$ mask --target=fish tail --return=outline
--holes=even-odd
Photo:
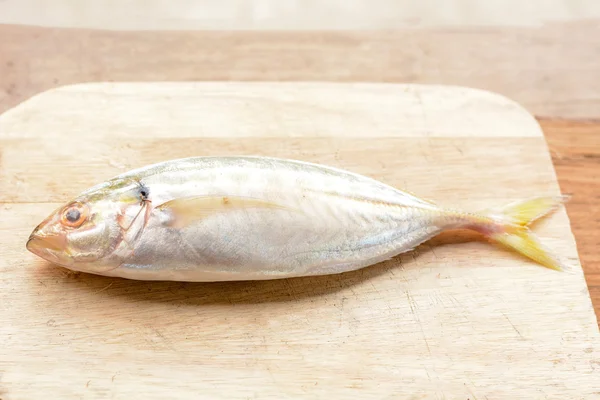
[[[466,223],[468,229],[474,230],[488,238],[491,242],[500,244],[548,268],[559,271],[565,271],[570,269],[564,264],[544,246],[530,229],[530,225],[535,221],[554,211],[568,200],[571,196],[562,195],[551,197],[538,197],[512,203],[498,209],[485,210],[475,215],[472,215]]]

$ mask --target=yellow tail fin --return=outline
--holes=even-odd
[[[565,271],[569,268],[559,261],[548,249],[543,246],[529,228],[531,223],[555,210],[562,204],[568,200],[570,196],[559,196],[555,197],[540,197],[512,203],[498,210],[487,210],[479,215],[493,219],[493,223],[483,223],[478,230],[492,241],[506,246],[548,268],[559,271]]]

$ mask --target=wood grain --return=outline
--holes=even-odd
[[[406,29],[390,31],[307,32],[233,32],[223,31],[167,32],[161,31],[123,32],[0,25],[0,107],[5,110],[41,91],[65,84],[95,81],[202,81],[208,80],[287,81],[309,80],[345,82],[390,82],[459,85],[489,90],[515,100],[536,116],[572,118],[600,118],[600,56],[600,25],[598,20],[548,24],[538,28],[517,28],[491,27],[476,29],[447,28],[431,29]]]
[[[592,300],[596,310],[596,315],[600,318],[600,257],[598,253],[600,246],[600,121],[583,121],[547,120],[543,119],[539,122],[544,130],[562,191],[573,195],[572,200],[566,206],[577,243],[580,258],[584,268]]]
[[[419,103],[422,98],[443,99],[437,87],[386,85],[378,91],[352,84],[352,91],[364,91],[365,110],[378,101],[397,109],[421,106],[421,127],[402,136],[403,112],[382,120],[362,135],[345,136],[342,106],[348,99],[346,85],[323,84],[323,88],[289,83],[264,84],[277,90],[256,89],[258,84],[208,84],[190,84],[186,91],[178,84],[83,85],[46,93],[0,117],[3,184],[0,229],[4,246],[0,271],[0,300],[3,305],[0,330],[2,383],[8,398],[36,398],[49,393],[58,398],[164,398],[177,393],[177,398],[242,398],[321,397],[335,392],[336,397],[386,398],[435,397],[460,398],[593,398],[598,395],[596,374],[600,355],[600,335],[564,209],[535,226],[545,243],[576,267],[573,274],[557,273],[532,264],[509,252],[466,236],[445,235],[394,260],[349,274],[279,281],[196,284],[128,281],[81,274],[69,275],[23,251],[29,230],[53,208],[93,182],[112,176],[116,172],[167,158],[190,155],[251,153],[298,157],[354,170],[456,207],[474,210],[532,195],[557,194],[559,190],[542,133],[504,100],[475,91],[468,94],[472,107],[458,107],[451,131],[444,120],[428,117],[442,112],[447,102]],[[247,134],[227,137],[202,128],[211,120],[235,119]],[[290,136],[286,129],[272,129],[272,123],[286,127],[300,115],[313,120],[313,127],[328,126],[320,135],[307,134],[308,125],[291,125],[305,133]],[[85,115],[118,115],[132,112],[143,122],[144,134],[132,122],[115,124],[114,118],[86,119]],[[489,115],[490,128],[468,136],[472,114]],[[253,113],[243,113],[239,107],[206,108],[207,100],[216,96],[231,104],[246,103]],[[195,107],[196,120],[162,117],[185,107]],[[306,113],[310,90],[320,93],[331,92]],[[488,136],[499,119],[516,123]],[[352,123],[361,126],[372,116],[358,112]],[[45,115],[55,116],[51,134]],[[62,103],[67,95],[85,101]],[[158,102],[159,114],[146,106]],[[342,112],[335,125],[331,115]]]

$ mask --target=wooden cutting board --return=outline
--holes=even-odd
[[[0,261],[0,398],[4,400],[46,398],[66,399],[197,398],[226,399],[346,398],[401,399],[591,399],[600,397],[600,336],[567,216],[563,208],[535,226],[544,243],[575,267],[573,273],[559,273],[538,266],[506,250],[488,244],[471,235],[446,234],[394,260],[348,274],[259,282],[208,283],[140,282],[68,273],[41,260],[24,250],[30,231],[53,209],[87,187],[126,170],[167,159],[191,156],[246,154],[296,158],[341,167],[382,180],[448,206],[476,210],[535,195],[551,195],[560,193],[543,136],[535,120],[518,104],[491,93],[456,87],[382,84],[266,83],[207,83],[100,83],[65,87],[40,94],[1,116],[0,231],[2,245]]]

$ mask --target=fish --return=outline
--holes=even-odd
[[[279,279],[306,276],[337,274],[360,269],[391,259],[414,248],[447,230],[466,229],[476,232],[493,243],[524,256],[523,260],[557,271],[566,271],[567,267],[541,243],[529,227],[533,222],[557,209],[569,196],[538,196],[475,212],[450,209],[370,177],[336,167],[298,160],[251,155],[247,156],[201,156],[167,160],[128,171],[88,188],[54,211],[35,227],[27,241],[26,248],[35,255],[52,263],[74,271],[126,279],[201,282]]]

